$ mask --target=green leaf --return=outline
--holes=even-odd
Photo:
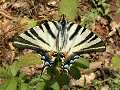
[[[6,69],[2,67],[0,67],[0,77],[3,78],[7,78],[12,77],[12,74],[10,70],[8,69],[10,68],[6,68]]]
[[[69,20],[74,20],[77,14],[78,10],[78,8],[77,8],[79,4],[78,0],[61,0],[59,4],[59,13],[60,15],[65,14],[63,15],[67,16],[67,18],[71,19]]]
[[[119,69],[120,69],[120,56],[113,56],[112,58],[112,62],[113,66]]]
[[[80,71],[77,67],[73,66],[70,68],[70,75],[75,79],[80,79],[81,76]]]
[[[58,83],[56,81],[55,83],[51,85],[51,88],[54,90],[60,90],[60,87]]]
[[[44,82],[40,82],[36,85],[36,89],[34,90],[44,90],[46,83]]]
[[[6,90],[6,88],[8,84],[8,80],[6,81],[5,82],[5,83],[0,85],[0,90]]]
[[[29,17],[23,16],[25,17],[20,18],[20,23],[22,26],[23,24],[25,29],[29,29],[35,27],[37,25],[37,21],[33,19],[27,18]]]
[[[50,76],[47,74],[41,74],[43,75],[39,75],[31,80],[29,84],[31,85],[35,85],[39,82],[44,82],[48,80],[50,80]]]
[[[59,76],[58,80],[57,80],[61,87],[62,84],[63,85],[68,85],[70,80],[70,79],[67,73],[63,73]]]
[[[90,64],[88,60],[84,58],[81,58],[74,63],[76,64],[73,64],[73,66],[85,69],[89,68],[89,64]]]
[[[5,90],[5,86],[1,85],[0,86],[0,90]]]
[[[15,75],[19,72],[18,71],[20,68],[16,63],[15,61],[13,64],[9,66],[9,68],[12,74],[12,76],[17,76]]]
[[[28,22],[28,27],[31,28],[35,27],[37,25],[37,21],[36,21],[33,19],[29,19]]]
[[[27,66],[37,64],[42,64],[43,63],[42,60],[41,60],[39,55],[37,54],[31,53],[27,53],[29,54],[26,54],[22,56],[19,58],[19,62],[16,64],[19,64],[21,66]]]
[[[51,76],[50,78],[50,75],[46,74],[42,74],[42,78],[41,76],[40,80],[41,78],[45,80],[50,80]]]
[[[11,78],[9,81],[9,82],[5,90],[17,90],[17,80],[15,78]]]
[[[22,83],[21,82],[20,90],[32,90],[28,84]]]
[[[92,9],[92,10],[82,17],[80,25],[85,26],[83,27],[88,27],[93,23],[95,22],[98,16],[100,16],[97,10],[96,9]]]
[[[47,74],[51,76],[58,76],[59,74],[58,68],[57,70],[55,67],[48,67],[47,70]]]
[[[94,3],[95,8],[100,15],[103,16],[107,15],[110,10],[109,7],[110,9],[110,5],[107,3],[105,2],[108,0],[98,0],[96,3],[95,0],[92,0],[93,5]]]

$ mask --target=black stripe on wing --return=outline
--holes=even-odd
[[[29,31],[25,31],[24,34],[25,34],[33,39],[34,39],[36,38],[32,38],[34,37],[27,32]]]
[[[69,40],[72,40],[78,33],[81,28],[81,27],[82,26],[78,25],[74,33],[70,36]]]
[[[66,48],[64,48],[64,51],[69,52],[67,53],[72,54],[76,53],[79,54],[93,52],[105,51],[106,48],[104,43],[96,34],[89,30],[85,28],[80,26],[81,25],[75,24],[71,24],[73,25],[69,27],[71,28],[68,30],[68,35],[69,35],[67,43]]]
[[[48,42],[47,42],[37,34],[33,28],[31,28],[30,31],[37,39],[50,46]]]
[[[32,49],[36,51],[38,48],[38,50],[47,51],[53,50],[57,49],[55,47],[57,34],[58,30],[56,26],[57,24],[55,25],[56,22],[52,23],[54,22],[46,22],[38,26],[32,28],[28,30],[23,33],[22,33],[13,40],[13,45],[18,48],[23,49],[27,48],[28,49]]]
[[[23,39],[24,38],[18,37],[17,38],[13,38],[13,46],[18,48],[21,49],[29,49],[34,50],[42,55],[45,51],[46,53],[46,51],[39,47],[39,46],[28,41]]]
[[[67,28],[68,32],[69,31],[71,27],[72,27],[74,23],[70,23],[70,24]]]
[[[55,39],[56,37],[53,33],[51,29],[50,28],[50,27],[48,23],[44,23],[45,26],[49,34]]]
[[[80,50],[76,52],[73,53],[79,55],[82,54],[94,52],[102,52],[106,50],[105,44],[101,41],[101,42],[95,44],[91,46]]]
[[[75,46],[75,47],[79,45],[80,45],[85,42],[93,36],[94,34],[92,31],[85,39],[76,45]]]

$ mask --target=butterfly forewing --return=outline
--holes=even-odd
[[[58,30],[56,26],[57,25],[57,22],[44,22],[46,23],[44,23],[39,26],[34,27],[28,30],[23,33],[22,33],[17,37],[19,38],[14,39],[14,43],[13,41],[14,46],[15,46],[19,48],[27,48],[35,50],[51,51],[52,49],[52,51],[56,51],[57,50],[56,47],[56,39],[57,41]],[[56,23],[56,25],[54,24]]]
[[[67,43],[63,49],[63,52],[68,52],[69,55],[71,55],[75,53],[80,55],[80,54],[92,52],[103,51],[105,50],[105,45],[103,41],[95,34],[91,31],[85,28],[86,27],[82,27],[78,24],[74,24],[73,23],[69,24],[69,25],[67,29],[67,36],[69,36],[65,39],[67,39]]]

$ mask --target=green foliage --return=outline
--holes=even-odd
[[[81,58],[79,59],[71,66],[70,71],[70,75],[75,79],[79,79],[81,77],[80,70],[81,69],[85,69],[89,68],[89,61],[88,60],[84,58]]]
[[[120,56],[113,56],[112,59],[112,63],[114,67],[120,69]]]
[[[119,74],[115,76],[117,77],[113,79],[108,80],[110,81],[108,82],[111,89],[112,90],[120,90],[120,74]]]
[[[35,27],[37,25],[37,21],[33,19],[27,18],[29,17],[24,16],[23,18],[20,18],[20,24],[24,26],[25,29],[29,29]],[[18,18],[18,20],[19,20],[19,19]]]
[[[80,24],[85,27],[89,27],[91,24],[95,22],[98,17],[99,16],[100,16],[96,9],[92,9],[91,11],[82,17],[81,22]]]
[[[70,75],[75,79],[79,79],[81,77],[80,73],[77,72],[80,72],[80,69],[74,66],[72,66],[70,70]]]
[[[8,68],[6,66],[6,69],[2,67],[0,69],[0,77],[3,78],[9,78],[13,75],[12,74]]]
[[[79,4],[78,0],[61,0],[59,4],[59,14],[62,15],[63,14],[68,18],[73,21],[75,18],[77,14],[78,10],[78,8],[77,8]]]
[[[109,9],[109,3],[108,5],[107,0],[92,0],[92,2],[94,6],[98,13],[102,16],[104,16],[108,14],[110,10]]]
[[[120,74],[119,73],[115,75],[117,76],[114,78],[109,78],[103,81],[98,80],[94,80],[93,83],[95,90],[101,90],[101,88],[106,82],[107,84],[105,85],[108,85],[110,90],[120,90]]]
[[[30,53],[28,54],[27,54],[20,56],[18,62],[17,62],[19,66],[27,66],[36,64],[40,64],[44,63],[40,60],[40,56],[38,54]]]
[[[12,78],[8,81],[7,86],[5,90],[11,90],[9,89],[16,90],[17,90],[17,79],[16,78]]]
[[[36,26],[37,25],[37,21],[33,19],[29,19],[28,22],[28,28],[32,28]]]
[[[81,58],[75,62],[74,66],[77,67],[85,69],[89,68],[89,64],[90,64],[88,60],[84,58]]]
[[[32,90],[29,85],[25,83],[21,83],[20,88],[20,90]]]
[[[45,82],[39,82],[36,86],[36,90],[44,90],[44,88],[46,84]]]
[[[13,90],[32,90],[34,88],[36,90],[44,90],[49,89],[58,90],[62,87],[70,85],[69,84],[71,75],[74,79],[79,79],[81,77],[80,73],[80,69],[83,68],[88,68],[89,66],[89,62],[85,59],[84,58],[78,59],[76,63],[75,62],[71,68],[67,71],[62,68],[63,67],[58,64],[59,63],[61,62],[58,59],[58,63],[56,60],[56,65],[49,67],[46,68],[42,74],[43,75],[37,75],[31,79],[29,78],[21,72],[20,73],[20,68],[24,66],[27,66],[35,64],[41,64],[40,57],[38,55],[31,53],[24,55],[19,58],[17,62],[16,60],[12,65],[6,66],[6,68],[0,68],[0,78],[5,78],[6,80],[5,84],[1,86],[0,87],[1,88],[4,90],[8,90],[8,88],[13,88]]]
[[[20,68],[24,66],[27,66],[37,64],[41,64],[41,61],[39,55],[31,53],[30,54],[26,54],[26,55],[20,57],[18,61],[16,61],[11,65],[6,65],[6,67],[1,67],[0,70],[0,78],[3,78],[7,80],[5,81],[4,85],[0,86],[0,90],[10,90],[8,89],[15,90],[31,90],[31,88],[29,84],[29,83],[25,83],[26,79],[28,82],[31,81],[26,77],[27,76],[21,73],[23,72],[20,72]]]
[[[14,62],[11,66],[10,64],[8,71],[9,69],[13,77],[16,76],[20,68],[17,63],[16,61],[15,64]]]
[[[98,80],[94,80],[93,83],[95,90],[101,90],[102,83],[100,83],[102,82]]]
[[[4,68],[1,67],[0,70],[0,77],[9,78],[7,77],[12,77],[16,76],[21,67],[26,66],[37,64],[42,64],[42,60],[41,62],[40,57],[38,54],[30,53],[25,55],[24,55],[20,57],[18,61],[15,61],[12,65],[8,66],[7,66]]]
[[[103,16],[101,17],[108,15],[108,13],[111,11],[109,10],[110,8],[109,9],[110,6],[107,2],[106,0],[91,0],[93,7],[89,12],[82,17],[81,16],[82,20],[81,18],[81,23],[79,23],[83,26],[88,28],[92,23],[96,23],[95,22],[100,15],[100,17]]]
[[[54,90],[60,90],[60,87],[58,83],[56,81],[55,83],[51,85],[51,88]]]
[[[62,73],[61,74],[58,78],[57,80],[60,86],[67,85],[69,84],[70,78],[66,72]]]

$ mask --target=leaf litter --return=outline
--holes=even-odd
[[[11,64],[13,63],[16,56],[16,54],[12,47],[10,43],[11,38],[22,31],[26,30],[29,27],[25,26],[28,25],[29,19],[27,18],[31,18],[35,20],[39,23],[40,23],[44,20],[53,20],[58,19],[59,15],[58,14],[58,6],[59,0],[49,0],[51,1],[45,0],[39,0],[41,1],[35,0],[13,0],[9,1],[1,0],[0,3],[0,65],[3,66],[6,64]],[[89,69],[84,71],[83,70],[84,74],[89,76],[95,74],[99,67],[101,70],[107,67],[107,68],[111,68],[112,64],[112,57],[116,55],[120,55],[120,22],[119,17],[120,19],[120,14],[115,12],[117,11],[117,9],[115,3],[117,3],[113,0],[110,2],[111,8],[110,16],[112,19],[111,23],[107,18],[100,17],[96,22],[91,25],[90,29],[99,35],[103,38],[106,44],[106,51],[102,53],[94,53],[87,55],[82,55],[86,58],[89,58],[91,64]],[[88,12],[90,11],[91,6],[89,0],[80,0],[79,5],[80,3],[79,12],[83,11],[81,12],[84,12],[77,15],[83,15]],[[25,71],[27,75],[31,76],[39,71],[38,69],[34,69],[35,67],[36,66],[32,66],[32,70],[29,66],[27,67],[23,67],[22,70],[24,73]],[[0,80],[0,84],[1,83],[4,81]],[[92,80],[96,79],[92,77]],[[74,83],[77,81],[71,81]],[[89,83],[90,85],[91,81],[88,81]],[[86,76],[86,80],[88,79],[87,76]],[[24,51],[21,52],[24,53]],[[117,32],[118,30],[118,34]]]

